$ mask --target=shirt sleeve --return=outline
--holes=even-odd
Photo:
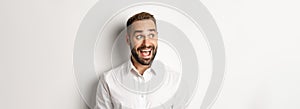
[[[95,109],[113,109],[113,107],[110,94],[109,88],[103,76],[103,74],[100,79],[97,87],[96,100],[96,104],[94,108]]]

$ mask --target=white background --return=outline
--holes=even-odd
[[[211,13],[215,19],[221,31],[225,45],[227,56],[227,69],[223,86],[218,98],[212,108],[215,109],[300,109],[300,91],[300,71],[299,67],[300,63],[300,35],[299,31],[300,25],[299,3],[295,0],[201,0]],[[0,109],[88,109],[78,93],[72,66],[74,40],[81,21],[90,8],[98,1],[94,0],[0,0],[0,7]]]

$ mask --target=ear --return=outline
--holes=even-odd
[[[126,35],[126,42],[129,46],[130,44],[130,38],[127,32]]]

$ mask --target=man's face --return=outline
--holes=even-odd
[[[150,65],[154,59],[157,51],[157,38],[158,40],[156,26],[152,20],[140,20],[132,23],[130,27],[127,29],[130,29],[127,36],[127,41],[131,49],[131,52],[134,59],[138,62],[143,65]]]

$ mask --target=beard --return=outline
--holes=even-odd
[[[131,53],[133,57],[136,61],[142,65],[151,65],[151,64],[153,61],[156,55],[157,49],[157,47],[152,46],[154,45],[147,46],[143,45],[137,48],[133,48],[131,47],[132,48]],[[143,49],[151,49],[150,53],[151,57],[146,59],[145,59],[138,55],[140,54],[136,53],[139,52]]]

